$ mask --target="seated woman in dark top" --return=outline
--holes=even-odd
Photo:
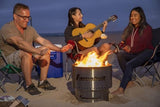
[[[79,45],[79,41],[84,40],[84,41],[88,39],[93,37],[94,36],[93,32],[87,32],[82,34],[74,35],[73,34],[73,30],[77,28],[84,28],[85,26],[82,22],[82,18],[83,16],[80,8],[76,7],[72,7],[74,8],[70,8],[68,14],[68,26],[66,28],[64,33],[65,37],[65,41],[68,45],[71,49],[72,47],[72,52],[71,57],[75,59],[75,60],[81,56],[82,55],[86,55],[88,52],[93,51],[97,52],[99,54],[103,54],[109,50],[110,50],[110,44],[106,43],[102,44],[101,46],[97,48],[98,47],[89,46],[91,47],[85,47],[80,44]],[[105,32],[105,30],[107,26],[107,21],[104,21],[103,23],[103,27],[102,32]],[[96,38],[93,44],[94,45],[99,42],[100,38],[101,37],[97,38]]]
[[[145,63],[151,56],[153,52],[152,39],[152,29],[150,25],[146,22],[146,18],[142,8],[140,7],[136,7],[132,9],[130,13],[129,22],[128,26],[126,27],[122,36],[122,41],[120,45],[121,47],[124,51],[122,52],[117,53],[119,64],[124,74],[120,84],[120,87],[115,91],[111,93],[113,94],[123,94],[126,87],[132,84],[132,77],[133,69]]]

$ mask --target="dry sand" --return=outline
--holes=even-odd
[[[90,103],[82,102],[78,101],[72,93],[73,93],[73,89],[71,84],[71,80],[69,81],[66,80],[65,77],[61,77],[63,78],[50,78],[48,79],[50,83],[57,87],[57,89],[52,91],[45,91],[41,89],[39,89],[42,93],[39,95],[32,96],[25,92],[23,88],[22,88],[17,92],[15,92],[16,86],[17,88],[17,83],[6,83],[5,86],[7,93],[2,93],[1,89],[0,92],[0,96],[9,95],[15,97],[16,97],[19,95],[23,96],[23,97],[28,99],[30,101],[29,103],[29,107],[72,107],[76,106],[81,107],[98,107],[96,106],[103,107],[107,107],[105,106],[114,107],[118,107],[116,106],[125,107],[159,107],[160,105],[160,100],[159,102],[160,94],[160,83],[156,82],[154,87],[151,87],[151,79],[144,77],[143,80],[145,81],[146,85],[147,86],[140,87],[139,85],[135,85],[137,86],[131,88],[127,88],[124,95],[122,96],[114,96],[110,95],[110,97],[109,101],[99,101],[94,103]],[[120,82],[121,81],[113,77],[112,80],[112,87],[110,90],[110,92],[118,88]],[[33,81],[37,86],[37,80],[33,80]]]
[[[15,97],[19,96],[20,95],[29,100],[29,107],[76,107],[74,106],[81,107],[131,107],[160,107],[160,82],[156,81],[154,87],[151,87],[151,79],[153,79],[149,76],[146,76],[142,78],[146,85],[142,87],[138,85],[136,81],[138,81],[137,79],[135,82],[136,86],[129,88],[127,88],[124,95],[120,96],[115,96],[109,95],[110,97],[109,101],[100,101],[93,103],[91,103],[81,102],[76,99],[73,93],[74,89],[72,87],[71,82],[72,80],[67,81],[64,76],[61,78],[48,78],[48,81],[55,86],[56,86],[56,90],[50,91],[45,91],[41,89],[39,89],[42,93],[39,95],[32,96],[25,92],[23,88],[22,88],[17,92],[15,92],[17,85],[17,83],[5,82],[5,87],[7,91],[7,93],[3,93],[0,89],[0,96],[9,95]],[[122,73],[118,66],[117,61],[115,55],[114,55],[110,57],[110,61],[113,65],[112,64],[113,68],[112,88],[110,88],[110,92],[111,92],[118,88],[120,83],[120,78],[122,77]],[[50,40],[54,43],[59,43],[64,45],[64,37],[45,37]],[[33,81],[37,86],[37,79],[38,77],[36,72],[34,71],[32,75],[33,79]],[[111,41],[108,37],[108,41],[116,42],[120,40],[120,37],[119,37],[112,35],[112,39]],[[65,61],[66,57],[64,53],[63,58],[63,63],[65,63]],[[160,71],[160,66],[157,65],[157,66]],[[105,42],[107,41],[102,41]]]

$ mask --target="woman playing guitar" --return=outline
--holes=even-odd
[[[94,32],[90,31],[87,31],[84,33],[83,34],[79,33],[76,35],[73,34],[73,31],[78,28],[84,28],[85,26],[82,22],[82,18],[83,16],[80,8],[76,7],[72,7],[74,8],[70,8],[68,12],[68,24],[66,28],[64,33],[65,37],[65,41],[72,50],[72,52],[70,53],[72,53],[70,57],[71,57],[76,60],[78,57],[79,59],[81,55],[87,55],[88,52],[93,51],[97,52],[98,54],[102,54],[108,51],[109,49],[110,51],[110,44],[106,43],[103,44],[99,47],[95,47],[91,46],[89,47],[85,47],[79,44],[79,41],[84,40],[86,41],[94,36]],[[101,33],[105,32],[108,22],[106,21],[104,21],[103,24],[102,32]],[[100,37],[98,38],[96,38],[93,45],[94,45],[100,41]]]

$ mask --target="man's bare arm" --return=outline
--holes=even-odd
[[[18,48],[27,52],[34,54],[44,55],[45,53],[45,52],[40,50],[40,49],[35,48],[31,45],[22,39],[21,37],[17,36],[13,36],[8,38],[7,39],[6,41],[10,44],[16,45]]]
[[[67,52],[65,51],[69,50],[68,46],[63,46],[65,47],[60,48],[53,44],[48,40],[42,37],[38,37],[36,40],[36,42],[37,42],[43,46],[44,46],[52,50],[60,52]]]

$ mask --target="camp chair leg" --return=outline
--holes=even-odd
[[[140,82],[140,84],[138,85],[145,86],[145,83],[143,81],[138,75],[134,69],[133,73],[137,78]]]
[[[21,81],[18,86],[16,90],[16,92],[21,88],[24,82],[24,80],[21,80]]]
[[[19,75],[19,81],[18,79],[19,83],[19,84],[16,90],[16,92],[23,86],[24,80],[23,76],[21,75]]]
[[[153,75],[152,82],[151,88],[152,87],[154,86],[154,82],[156,78],[155,76],[155,72]]]
[[[160,74],[159,74],[157,69],[154,64],[155,73],[157,74],[159,81],[160,79]]]
[[[146,70],[145,73],[144,72],[143,77],[146,72],[147,73],[148,72],[153,76],[152,80],[152,84],[151,87],[155,86],[154,85],[155,80],[158,80],[156,81],[160,80],[160,76],[157,70],[157,69],[154,64],[149,65],[147,68],[147,66],[143,68],[147,69]],[[153,67],[154,69],[154,73],[149,70]],[[156,78],[156,74],[158,77],[159,78]]]
[[[68,71],[68,65],[69,61],[68,63],[68,58],[66,59],[65,68],[65,77],[67,81],[69,81],[71,77],[71,72]]]
[[[160,76],[157,70],[157,69],[153,63],[153,66],[155,71],[153,75],[152,82],[152,88],[154,86],[154,82],[155,80],[160,81]],[[157,76],[159,78],[156,78],[156,74]]]
[[[9,80],[12,80],[6,72],[8,72],[8,68],[6,71],[1,71],[3,76],[4,76],[4,77],[0,83],[0,88],[1,88],[3,92],[7,92],[4,87],[4,82],[7,77]],[[16,90],[17,91],[21,88],[24,82],[23,77],[20,73],[17,72],[17,73],[19,77],[19,81],[18,79],[19,83],[19,84]],[[13,70],[15,70],[14,68]]]
[[[152,68],[153,64],[149,65],[149,67],[145,67],[146,71],[144,74],[148,72],[152,75],[152,83],[151,87],[155,86],[154,85],[154,82],[156,78],[155,75],[155,73],[153,73],[149,70]]]
[[[7,92],[4,86],[4,82],[6,78],[5,79],[5,75],[3,71],[1,71],[3,78],[4,79],[0,80],[0,86],[1,90],[5,93],[7,93]]]
[[[5,78],[3,78],[1,82],[0,80],[0,86],[1,90],[5,93],[7,93],[6,89],[4,88],[4,84]]]

